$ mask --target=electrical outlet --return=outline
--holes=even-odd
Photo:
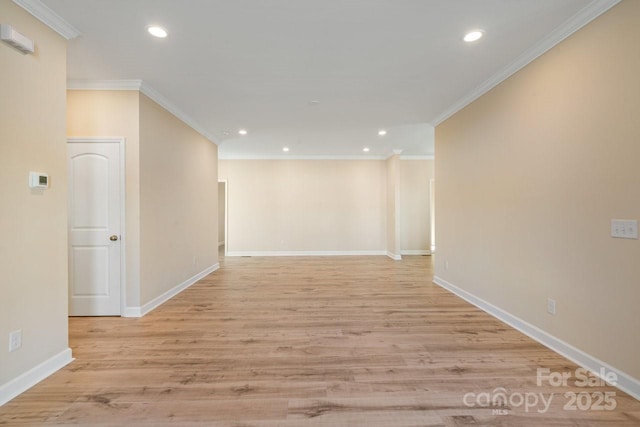
[[[17,350],[21,347],[22,337],[22,330],[18,330],[11,332],[9,335],[9,352],[12,352]]]
[[[446,261],[444,263],[445,270],[449,270],[449,263],[450,262]]]
[[[197,262],[197,258],[198,257],[194,256],[193,255],[192,266],[196,266]]]
[[[547,301],[547,312],[552,315],[555,315],[557,311],[557,305],[555,300],[550,298],[548,298]]]

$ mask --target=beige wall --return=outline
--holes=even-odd
[[[104,91],[70,90],[67,94],[67,136],[72,137],[125,137],[126,187],[125,192],[126,226],[125,230],[126,236],[125,244],[126,262],[126,298],[127,306],[134,307],[140,305],[140,179],[139,165],[140,161],[139,96],[138,91]]]
[[[218,242],[222,244],[225,240],[225,194],[226,188],[224,183],[219,183],[218,186]]]
[[[437,248],[436,275],[635,377],[640,380],[639,302],[640,298],[640,241],[610,238],[610,220],[614,218],[640,219],[640,119],[640,52],[638,48],[640,1],[626,0],[618,5],[436,128]],[[557,316],[546,314],[546,297],[557,299]]]
[[[431,238],[430,199],[429,185],[430,181],[434,177],[433,160],[400,160],[400,205],[401,251],[413,251],[430,252]]]
[[[140,94],[140,179],[141,303],[144,304],[218,262],[217,241],[217,146],[212,143],[146,96]]]
[[[0,43],[0,234],[0,270],[2,274],[0,289],[0,392],[6,383],[68,348],[67,309],[67,190],[65,120],[66,62],[66,41],[9,0],[0,0],[0,19],[35,41],[37,51],[32,55],[24,55],[4,43]],[[28,186],[29,171],[49,173],[51,187],[46,190],[31,190]],[[22,347],[17,351],[8,353],[9,332],[22,329]]]
[[[386,251],[385,220],[386,174],[384,161],[362,160],[220,160],[220,179],[228,179],[228,252],[293,251],[375,251],[382,252]]]

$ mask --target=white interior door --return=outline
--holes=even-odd
[[[68,141],[69,202],[69,314],[73,316],[100,316],[121,314],[121,224],[120,145],[118,141],[110,142],[92,142]]]

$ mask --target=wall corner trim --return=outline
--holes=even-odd
[[[75,38],[81,35],[81,32],[74,27],[39,0],[13,0],[13,2],[19,6],[63,37],[68,40]]]
[[[134,306],[125,308],[121,317],[142,317],[194,284],[201,279],[212,273],[220,268],[220,264],[216,263],[200,272],[188,279],[165,292],[140,307]]]
[[[464,95],[432,120],[430,123],[434,128],[474,101],[507,79],[514,74],[596,18],[601,15],[620,2],[622,0],[594,0],[545,37],[538,43],[524,52],[511,63],[493,75],[487,80]]]
[[[389,251],[387,251],[386,254],[388,257],[394,260],[398,261],[402,259],[402,258],[401,254],[395,254]]]
[[[616,374],[618,378],[616,387],[640,401],[640,380],[633,377],[620,370],[615,368],[595,357],[561,340],[541,329],[509,313],[470,293],[435,275],[432,282],[449,291],[494,317],[519,331],[557,353],[563,356],[599,377],[601,367]]]
[[[0,386],[0,407],[43,380],[73,361],[72,350],[68,348],[48,359],[12,380]]]

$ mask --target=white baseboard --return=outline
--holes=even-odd
[[[125,307],[125,308],[122,314],[122,317],[140,317],[142,316],[141,311],[141,307],[137,306],[133,306],[129,307]]]
[[[10,381],[0,386],[0,406],[3,405],[51,375],[74,360],[71,349],[68,348],[57,354]]]
[[[401,255],[431,255],[431,251],[427,250],[402,250],[401,253]]]
[[[557,338],[543,330],[515,316],[452,284],[437,276],[433,278],[434,283],[451,292],[510,326],[518,330],[531,338],[593,373],[599,376],[602,367],[608,372],[614,372],[617,376],[617,382],[616,387],[623,391],[640,400],[640,380],[633,377],[615,368],[593,356]]]
[[[402,259],[401,254],[394,254],[391,252],[387,251],[386,254],[388,257],[394,260],[398,261]]]
[[[219,269],[220,267],[219,263],[217,263],[186,280],[178,285],[155,298],[140,307],[126,307],[123,314],[123,317],[141,317],[145,315],[198,281],[209,274]]]
[[[376,250],[372,251],[228,251],[226,256],[232,257],[253,256],[257,257],[264,256],[293,256],[291,257],[300,256],[375,256],[386,255],[387,251],[379,251]]]

